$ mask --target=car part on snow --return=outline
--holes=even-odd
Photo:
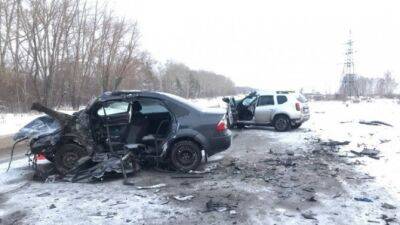
[[[383,125],[393,127],[393,125],[380,121],[375,121],[377,120],[371,121],[366,121],[362,120],[358,122],[361,124],[367,125],[371,125],[376,126]]]

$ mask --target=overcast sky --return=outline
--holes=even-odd
[[[361,1],[341,0],[328,1],[316,0],[271,1],[231,0],[113,0],[110,6],[118,13],[137,21],[141,32],[140,43],[143,49],[149,51],[156,60],[163,62],[170,60],[182,62],[195,69],[209,70],[228,76],[239,86],[250,86],[263,89],[298,89],[303,87],[307,90],[335,91],[338,86],[343,67],[345,44],[351,30],[355,45],[355,68],[357,73],[369,77],[379,76],[389,69],[400,82],[400,1]]]

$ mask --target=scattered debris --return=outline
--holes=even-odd
[[[35,196],[39,197],[44,197],[49,196],[52,194],[48,192],[45,192],[37,195]]]
[[[185,195],[187,196],[181,195],[177,195],[172,197],[175,198],[173,199],[180,201],[187,201],[191,200],[196,196],[190,195]]]
[[[380,144],[382,144],[387,143],[391,141],[390,139],[380,139],[379,142],[380,140]]]
[[[230,218],[231,217],[235,217],[237,215],[237,211],[232,209],[232,210],[229,211]]]
[[[194,174],[203,174],[210,173],[217,168],[217,164],[215,164],[213,165],[208,167],[203,170],[199,171],[195,170],[191,170],[187,173]]]
[[[395,206],[388,203],[382,203],[381,207],[387,209],[395,209],[398,207],[395,207]]]
[[[138,186],[135,188],[141,190],[146,189],[156,189],[168,186],[164,183],[162,183],[158,184],[149,186]]]
[[[289,167],[296,166],[296,163],[292,161],[294,160],[291,158],[285,158],[283,159],[276,159],[277,165],[280,165],[285,167]]]
[[[174,175],[170,177],[174,179],[183,178],[202,178],[205,176],[193,174],[182,174],[180,175]]]
[[[306,219],[309,219],[316,220],[315,216],[317,215],[311,211],[307,211],[300,214]]]
[[[342,196],[342,193],[338,193],[336,194],[331,198],[337,198]]]
[[[351,142],[349,141],[338,141],[331,140],[324,142],[320,142],[320,145],[325,146],[334,147],[343,145],[347,145]]]
[[[317,202],[316,198],[314,197],[316,196],[312,196],[308,198],[307,197],[307,201],[312,202]]]
[[[373,149],[365,148],[360,152],[358,152],[354,150],[351,150],[350,152],[358,156],[364,156],[364,155],[374,159],[378,159],[381,158],[377,155],[381,152],[380,151],[374,148]]]
[[[303,190],[307,192],[315,192],[315,189],[312,187],[306,187],[301,190]]]
[[[357,201],[368,202],[372,202],[374,201],[370,199],[365,197],[356,197],[353,199]]]
[[[294,156],[294,151],[290,150],[288,150],[287,149],[286,154],[290,156]]]
[[[371,121],[360,120],[359,122],[360,124],[369,125],[377,126],[382,125],[393,127],[392,125],[381,121],[375,121],[377,120]]]
[[[381,219],[385,221],[386,225],[388,225],[393,222],[395,222],[398,220],[394,217],[390,217],[384,214],[382,214],[381,217]]]
[[[219,212],[223,212],[231,209],[231,206],[225,203],[219,202],[214,202],[211,198],[206,204],[206,212],[216,211]]]

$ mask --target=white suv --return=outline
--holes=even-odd
[[[301,124],[310,118],[309,109],[306,98],[299,93],[290,91],[259,91],[255,92],[252,92],[241,100],[235,100],[234,97],[227,97],[223,98],[224,102],[228,103],[227,112],[227,118],[229,127],[233,128],[234,127],[242,128],[246,125],[274,126],[277,131],[286,131],[292,128],[295,129],[301,126]]]

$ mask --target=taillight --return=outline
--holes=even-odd
[[[299,111],[301,110],[300,103],[298,102],[296,102],[295,105],[296,110]]]
[[[216,129],[217,132],[222,132],[226,130],[227,128],[226,121],[225,123],[225,118],[224,118],[217,124]]]
[[[35,154],[34,157],[35,160],[45,160],[46,159],[43,153],[40,152],[40,153]]]

